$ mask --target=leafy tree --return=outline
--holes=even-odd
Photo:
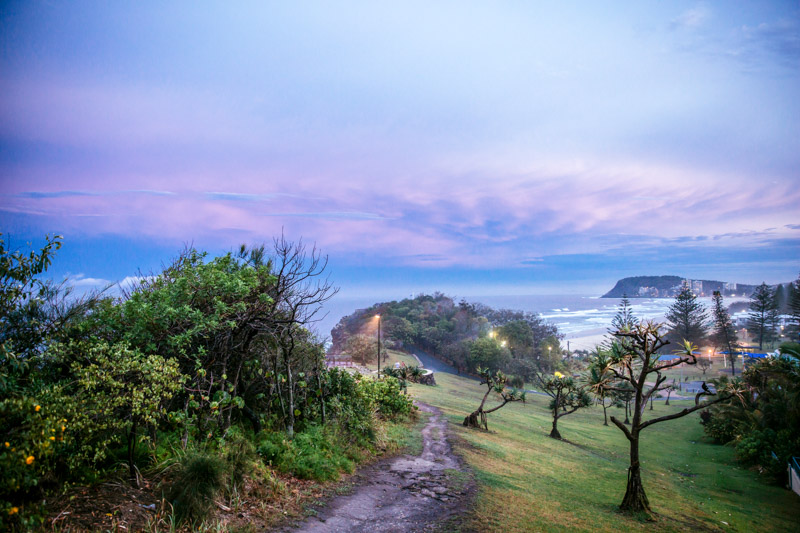
[[[735,375],[735,364],[737,356],[738,344],[738,336],[730,316],[724,305],[722,296],[719,291],[714,291],[713,296],[713,307],[714,329],[712,335],[712,340],[717,348],[727,351],[727,357],[730,362],[732,375]]]
[[[537,356],[536,363],[539,372],[546,373],[550,373],[563,368],[563,361],[561,348],[559,340],[556,336],[548,336],[541,342]]]
[[[700,304],[688,285],[684,283],[674,302],[670,307],[666,315],[669,330],[667,336],[672,343],[680,343],[686,341],[696,344],[701,344],[707,333],[707,314],[705,308]]]
[[[786,463],[793,456],[800,455],[800,343],[783,343],[778,357],[762,359],[747,368],[738,384],[743,390],[742,397],[714,405],[704,417],[704,431],[718,443],[735,445],[737,460],[749,465],[758,465],[771,475],[778,483],[786,483]]]
[[[500,371],[496,371],[492,373],[491,369],[478,367],[476,371],[481,378],[481,385],[487,385],[487,390],[478,408],[464,419],[463,425],[467,427],[480,428],[482,427],[488,431],[487,415],[498,410],[503,407],[508,403],[516,401],[525,401],[525,392],[514,389],[507,389],[508,378]],[[484,408],[487,398],[493,392],[500,396],[501,403],[490,409],[485,410]]]
[[[557,426],[559,419],[575,412],[581,408],[589,407],[592,403],[591,396],[570,376],[564,376],[561,372],[556,372],[551,376],[545,376],[537,373],[537,380],[543,390],[551,399],[549,406],[552,416],[552,428],[549,436],[557,440],[562,438]]]
[[[698,367],[702,370],[703,375],[704,377],[707,371],[712,365],[711,361],[710,360],[706,358],[700,357],[697,362]]]
[[[469,345],[468,367],[473,369],[477,372],[479,368],[484,368],[494,371],[504,367],[509,358],[509,352],[494,338],[484,337],[476,340]]]
[[[72,343],[68,346],[52,346],[52,358],[71,361],[72,383],[57,387],[62,404],[61,411],[71,423],[69,434],[74,444],[71,467],[76,467],[82,463],[100,464],[116,444],[126,444],[130,480],[138,485],[134,460],[137,443],[149,441],[150,430],[165,419],[168,402],[182,387],[185,377],[181,374],[176,359],[167,360],[158,355],[145,355],[124,345],[109,346],[104,341],[90,345],[86,343]],[[65,351],[73,352],[68,358],[63,355]]]
[[[498,338],[506,341],[510,352],[513,358],[525,358],[530,357],[531,353],[535,347],[534,344],[534,333],[528,322],[521,320],[514,320],[498,328],[497,333]]]
[[[764,345],[773,341],[776,337],[775,324],[776,326],[778,315],[778,310],[775,304],[774,291],[765,283],[763,283],[756,288],[750,298],[747,328],[748,332],[758,341],[759,349],[763,349]]]
[[[639,445],[642,431],[651,425],[685,416],[690,413],[729,398],[734,391],[719,391],[715,399],[700,403],[700,397],[712,394],[704,384],[703,391],[695,396],[695,405],[669,415],[644,420],[645,408],[650,397],[664,389],[666,380],[665,371],[681,364],[696,364],[697,359],[693,352],[695,347],[687,342],[684,346],[684,350],[679,357],[666,361],[661,361],[657,352],[669,343],[660,332],[660,326],[651,322],[645,322],[637,326],[629,332],[618,332],[614,336],[628,339],[630,343],[613,343],[610,351],[608,368],[611,377],[595,387],[610,390],[620,390],[619,383],[627,383],[634,388],[633,414],[630,429],[622,422],[612,416],[611,421],[621,430],[628,440],[630,447],[630,463],[626,493],[620,506],[621,511],[651,513],[650,506],[641,479],[641,464],[639,458]],[[654,385],[648,386],[648,381]]]
[[[363,364],[367,364],[377,360],[377,342],[376,338],[361,334],[358,335],[350,336],[347,341],[345,347],[345,353],[351,356],[354,361]]]

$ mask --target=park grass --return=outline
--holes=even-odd
[[[547,408],[549,398],[530,394],[526,403],[513,403],[488,416],[489,432],[464,428],[461,424],[465,416],[477,407],[484,392],[476,382],[443,373],[436,373],[437,387],[410,384],[410,392],[419,400],[439,407],[448,418],[457,437],[457,449],[474,471],[479,485],[479,493],[468,525],[476,530],[512,532],[539,531],[796,531],[800,520],[800,503],[796,494],[765,482],[755,473],[735,464],[732,448],[706,443],[697,413],[652,426],[643,432],[641,451],[644,485],[657,519],[653,522],[619,513],[617,507],[624,495],[628,463],[628,443],[620,430],[612,425],[603,427],[602,409],[597,407],[579,411],[560,420],[559,428],[566,442],[548,438],[551,422]],[[657,401],[654,413],[658,416],[679,410],[686,402],[673,401],[669,407]],[[608,413],[620,416],[621,410],[613,409]]]

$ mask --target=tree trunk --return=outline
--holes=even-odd
[[[475,411],[465,418],[463,424],[466,427],[470,427],[480,429],[482,428],[488,431],[488,424],[486,415],[481,408]]]
[[[262,428],[258,415],[251,409],[246,405],[241,409],[245,417],[252,423],[253,429],[256,434],[260,432]]]
[[[620,506],[620,510],[627,512],[643,512],[649,515],[651,512],[650,506],[642,484],[641,477],[639,457],[639,438],[638,434],[634,434],[629,438],[630,444],[630,463],[626,493]]]
[[[134,459],[136,443],[137,424],[135,417],[128,437],[128,458],[129,474],[132,485],[138,488],[138,480],[134,463]]]
[[[559,432],[557,426],[557,422],[558,418],[554,413],[552,425],[552,429],[549,435],[552,438],[556,439],[561,440],[561,436]]]
[[[626,420],[625,418],[624,424],[626,424],[630,425],[629,414],[629,407],[630,401],[626,401],[625,408]]]
[[[603,400],[602,406],[603,404],[604,418],[604,425],[607,426],[608,426],[607,407]]]
[[[315,369],[316,375],[319,394],[319,399],[321,410],[321,419],[323,427],[326,423],[326,417],[325,396],[321,379],[321,373],[319,367],[319,358],[317,358],[316,368]]]
[[[287,427],[287,433],[290,439],[294,437],[294,430],[295,416],[294,412],[295,408],[294,404],[293,381],[291,367],[288,357],[286,357],[286,370],[287,374],[289,419]]]

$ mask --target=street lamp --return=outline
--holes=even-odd
[[[378,319],[377,340],[377,351],[378,373],[378,379],[380,379],[380,374],[381,352],[381,315],[376,313],[376,318]]]

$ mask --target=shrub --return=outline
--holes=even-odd
[[[727,416],[715,410],[705,410],[701,412],[701,422],[704,427],[704,432],[718,444],[725,444],[734,440],[741,431],[740,426],[741,422],[734,418]]]
[[[101,465],[115,446],[126,445],[130,469],[133,475],[136,442],[148,440],[148,435],[140,431],[157,424],[166,414],[164,406],[181,387],[184,379],[174,359],[165,359],[157,355],[145,355],[122,344],[110,345],[101,343],[74,343],[52,346],[51,353],[55,359],[70,363],[70,368],[75,380],[69,388],[52,388],[54,398],[61,398],[60,403],[66,419],[70,421],[69,432],[71,448],[68,460],[69,468],[77,469],[85,465]]]
[[[176,519],[179,524],[185,521],[197,522],[201,521],[207,516],[212,506],[213,499],[224,486],[225,472],[225,464],[220,458],[206,453],[194,453],[184,457],[172,482],[168,497],[172,504]]]
[[[365,388],[361,384],[362,379],[360,375],[354,376],[343,370],[334,368],[325,374],[327,395],[326,400],[326,407],[329,418],[337,420],[348,437],[361,445],[367,445],[374,441],[375,435],[374,412],[375,408]]]
[[[352,472],[354,467],[352,457],[348,456],[349,446],[344,442],[339,434],[319,426],[311,426],[306,431],[296,434],[293,440],[288,440],[284,434],[275,432],[262,432],[258,448],[258,452],[262,459],[282,472],[291,474],[302,479],[310,479],[321,481],[337,479],[342,471],[347,472]]]
[[[387,376],[384,380],[361,380],[359,384],[364,390],[367,397],[373,404],[384,418],[393,419],[399,416],[406,416],[410,414],[412,410],[413,402],[411,398],[403,394],[400,382],[395,378]]]
[[[0,429],[3,435],[3,442],[0,442],[0,531],[14,527],[26,528],[33,525],[37,521],[37,517],[20,511],[24,504],[38,497],[44,480],[52,469],[54,453],[63,442],[66,423],[49,403],[26,396],[0,399]]]
[[[226,465],[227,474],[227,480],[226,487],[229,493],[235,493],[241,488],[246,478],[250,474],[254,472],[258,469],[258,456],[254,445],[238,428],[234,426],[229,431],[225,441],[222,447],[222,455]]]

